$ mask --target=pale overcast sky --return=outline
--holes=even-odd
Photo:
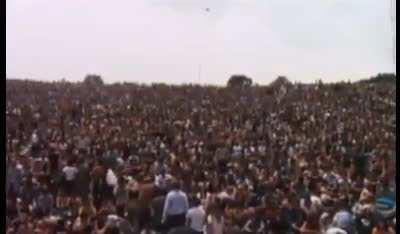
[[[392,53],[392,37],[390,21],[390,0],[384,0],[116,0],[6,0],[6,71],[8,77],[31,78],[43,80],[58,80],[64,77],[72,81],[81,80],[88,73],[101,74],[106,82],[127,81],[148,83],[152,82],[225,84],[231,74],[239,73],[249,75],[256,83],[267,84],[279,75],[285,75],[292,81],[314,82],[318,77],[327,82],[351,79],[355,80],[382,72],[394,72]]]

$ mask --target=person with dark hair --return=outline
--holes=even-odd
[[[72,159],[68,160],[67,164],[62,170],[64,178],[64,191],[67,198],[70,199],[76,194],[75,187],[75,181],[79,172],[76,166],[74,164]]]
[[[119,178],[118,176],[118,183],[116,187],[114,189],[115,199],[115,203],[117,207],[125,207],[126,204],[128,200],[128,193],[126,189],[126,185],[127,181],[123,178],[125,177],[120,176]]]
[[[316,211],[312,211],[308,213],[307,214],[302,226],[300,228],[300,233],[305,234],[316,234],[320,233],[319,220],[319,213],[315,212]]]
[[[18,215],[17,198],[15,197],[7,197],[6,200],[6,218],[10,221],[16,219]]]
[[[340,228],[344,230],[349,234],[354,234],[355,232],[356,225],[353,216],[347,207],[347,201],[344,199],[339,199],[339,200],[336,205],[337,211],[333,217],[332,224],[335,228],[336,227]]]
[[[242,229],[244,233],[262,234],[266,233],[266,225],[264,220],[263,219],[263,211],[262,209],[260,210],[256,210],[254,213],[250,214],[250,217],[245,224]]]
[[[120,229],[119,231],[118,227],[106,227],[104,231],[103,231],[98,234],[121,234]]]
[[[164,233],[163,232],[164,228],[165,225],[163,225],[162,220],[163,208],[165,200],[165,196],[155,196],[157,197],[153,198],[151,205],[152,221],[152,226],[155,231]]]
[[[137,213],[138,211],[138,223],[139,231],[145,230],[145,232],[149,232],[150,230],[151,218],[151,202],[155,193],[155,186],[150,181],[150,177],[143,177],[139,182],[138,186],[139,192],[137,208],[138,208]]]
[[[206,218],[205,220],[206,214],[206,213],[202,205],[200,199],[194,196],[193,201],[193,208],[189,209],[186,215],[186,223],[191,229],[193,233],[194,234],[203,234]]]
[[[106,169],[106,174],[104,188],[103,194],[106,202],[115,203],[115,196],[114,191],[118,184],[118,179],[113,169],[107,166]]]
[[[68,221],[64,218],[59,218],[57,221],[55,230],[57,234],[67,234],[68,232]]]
[[[394,228],[392,226],[388,225],[387,221],[380,219],[377,223],[375,227],[373,228],[372,233],[373,234],[395,234],[396,232]]]
[[[52,195],[48,190],[48,188],[47,186],[43,186],[39,191],[39,192],[34,201],[33,202],[33,207],[34,213],[40,217],[47,216],[52,211],[54,204],[54,199]]]
[[[137,191],[130,191],[129,189],[128,194],[128,200],[126,206],[127,220],[131,223],[133,227],[137,229],[138,227],[138,216],[137,218],[138,212],[138,202],[139,192]]]
[[[169,230],[175,227],[183,226],[185,225],[186,213],[189,207],[188,199],[186,193],[180,190],[180,185],[178,181],[174,181],[172,184],[172,189],[167,195],[164,204],[163,214],[162,219],[165,224],[167,229]]]
[[[90,175],[90,171],[89,164],[87,159],[80,159],[79,161],[78,172],[76,178],[75,187],[77,190],[77,194],[84,199],[87,199],[89,194],[90,194],[90,184],[91,180]]]
[[[87,233],[88,230],[92,230],[93,228],[91,221],[91,218],[88,211],[89,210],[83,209],[79,212],[79,215],[75,220],[73,223],[72,230],[77,233]]]
[[[135,232],[134,228],[128,220],[126,219],[125,214],[125,207],[123,206],[117,206],[116,209],[116,215],[118,216],[117,225],[117,226],[122,234],[134,234]]]
[[[221,206],[221,204],[217,202],[217,203],[212,205],[209,210],[206,220],[206,233],[209,234],[223,234],[224,232],[225,226],[224,211]]]
[[[287,232],[295,232],[304,220],[305,216],[303,211],[300,208],[296,198],[290,197],[288,199],[284,199],[281,205],[281,218],[284,228]]]
[[[35,180],[31,175],[27,175],[20,189],[18,196],[21,200],[21,202],[22,206],[27,207],[28,207],[33,204],[34,199],[37,197],[39,191],[39,187],[38,182],[37,184]]]
[[[154,183],[156,190],[157,195],[162,195],[165,193],[167,185],[167,180],[171,179],[171,175],[167,174],[167,173],[164,167],[160,167],[162,168],[156,170]],[[159,162],[160,164],[162,163],[160,162]]]

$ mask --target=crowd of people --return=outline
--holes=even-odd
[[[77,233],[87,234],[182,233],[228,234],[241,233],[308,234],[331,233],[364,234],[395,233],[396,185],[395,87],[389,85],[349,83],[335,84],[282,84],[278,87],[253,86],[246,89],[190,85],[179,86],[122,84],[89,86],[82,83],[42,82],[7,80],[6,91],[6,201],[6,233],[32,234]]]

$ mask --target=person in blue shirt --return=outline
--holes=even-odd
[[[349,234],[355,233],[355,229],[356,225],[354,218],[351,212],[347,209],[345,199],[340,199],[342,200],[338,201],[337,207],[338,207],[337,211],[333,218],[332,226],[340,228],[344,230]]]
[[[167,195],[164,203],[164,207],[162,216],[162,220],[165,225],[166,229],[169,230],[173,228],[185,225],[186,217],[186,213],[189,208],[189,204],[187,196],[185,192],[181,191],[179,182],[175,181],[172,185],[172,189]]]

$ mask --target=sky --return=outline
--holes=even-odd
[[[290,81],[313,82],[320,78],[325,82],[356,80],[384,72],[395,72],[392,51],[392,28],[390,18],[390,0],[206,0],[6,0],[6,74],[8,78],[26,78],[49,81],[65,79],[71,81],[81,81],[87,73],[100,74],[106,83],[121,82],[125,81],[143,83],[161,82],[174,84],[193,83],[221,85],[225,83],[232,74],[244,74],[252,78],[254,83],[267,84],[280,75],[288,77]]]

